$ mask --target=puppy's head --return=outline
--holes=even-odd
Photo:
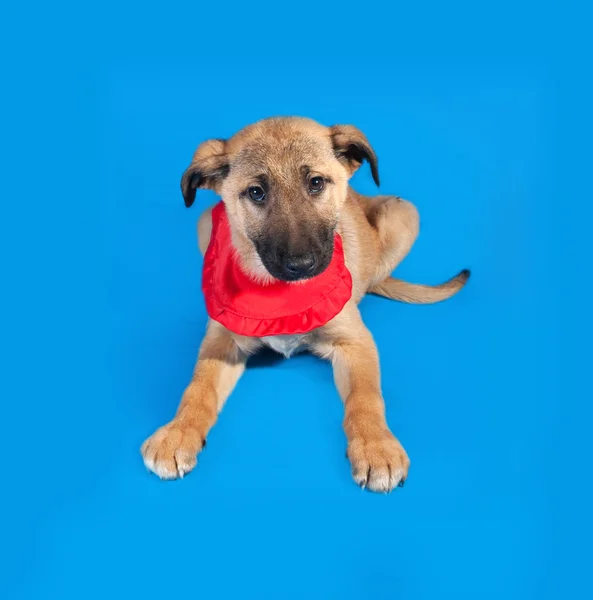
[[[353,126],[325,127],[311,120],[299,118],[275,118],[261,121],[244,129],[228,140],[210,140],[200,145],[180,183],[186,206],[192,206],[198,188],[212,189],[223,197],[231,228],[233,241],[244,267],[255,276],[263,280],[277,279],[287,281],[297,281],[318,275],[327,268],[333,255],[334,235],[342,206],[346,199],[349,179],[365,160],[369,161],[374,181],[379,184],[377,157],[365,136]]]

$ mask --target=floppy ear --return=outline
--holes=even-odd
[[[216,139],[204,142],[200,145],[194,154],[191,164],[184,173],[181,179],[181,189],[186,206],[190,207],[194,202],[197,189],[211,189],[218,192],[221,183],[228,173],[230,168],[227,154],[226,153],[226,142],[223,140]]]
[[[349,125],[337,125],[330,128],[330,132],[335,153],[337,158],[342,162],[349,172],[350,176],[360,167],[364,160],[368,161],[370,166],[373,179],[378,187],[379,186],[378,159],[373,149],[365,136],[360,130],[353,126]]]

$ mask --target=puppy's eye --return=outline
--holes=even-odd
[[[249,197],[253,202],[258,203],[262,203],[265,198],[265,192],[262,187],[257,186],[253,186],[248,188],[248,193]]]
[[[317,176],[310,179],[308,184],[310,193],[315,194],[319,193],[323,190],[325,186],[325,182],[323,178]]]

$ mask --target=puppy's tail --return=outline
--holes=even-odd
[[[369,290],[369,293],[381,296],[406,303],[417,304],[428,304],[440,302],[451,297],[461,290],[470,277],[470,270],[464,269],[454,277],[444,283],[434,286],[408,283],[401,280],[389,277]]]

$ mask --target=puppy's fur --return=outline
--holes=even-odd
[[[180,183],[186,206],[192,206],[198,188],[214,189],[224,200],[234,243],[244,269],[263,282],[282,277],[284,264],[291,257],[308,257],[315,275],[324,269],[333,250],[333,234],[336,229],[342,236],[346,262],[353,279],[353,296],[339,315],[326,325],[303,336],[279,336],[261,339],[238,336],[210,320],[192,379],[183,396],[175,418],[155,432],[141,447],[146,467],[164,479],[175,479],[191,471],[221,408],[243,372],[247,358],[265,344],[288,355],[302,347],[332,362],[336,385],[345,405],[344,429],[347,437],[347,453],[356,483],[375,491],[389,491],[406,480],[410,460],[386,423],[384,403],[381,392],[378,354],[372,337],[362,321],[357,305],[367,292],[410,303],[430,303],[447,299],[461,289],[469,277],[467,270],[440,286],[412,285],[390,277],[393,270],[408,253],[417,236],[420,222],[416,208],[408,201],[392,196],[364,197],[349,187],[348,180],[366,159],[370,165],[374,180],[379,183],[378,160],[364,133],[351,126],[326,127],[305,118],[273,118],[249,126],[228,140],[209,140],[199,146]],[[211,208],[198,219],[199,248],[204,254],[211,236]],[[248,195],[254,185],[265,191],[265,202],[255,203]],[[323,180],[323,190],[312,190],[312,179]]]

